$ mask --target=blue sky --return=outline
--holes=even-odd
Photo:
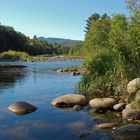
[[[82,40],[84,39],[84,29],[86,25],[86,20],[92,13],[96,12],[101,14],[106,13],[109,15],[111,15],[115,13],[121,13],[128,14],[126,7],[125,0],[0,0],[0,20],[1,24],[8,25],[14,27],[16,31],[17,30],[23,33],[28,36],[33,37],[33,35],[48,37],[56,37],[73,39]]]

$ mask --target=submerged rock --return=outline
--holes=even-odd
[[[115,99],[111,98],[96,98],[92,100],[89,102],[89,106],[93,109],[98,110],[102,109],[100,110],[109,109],[113,109],[113,107],[116,103]]]
[[[127,125],[119,128],[115,131],[114,136],[114,140],[139,140],[140,138],[140,125],[136,125],[132,124],[134,125]]]
[[[73,108],[74,110],[79,111],[82,109],[82,106],[78,105],[74,105]]]
[[[58,69],[57,72],[59,73],[63,72],[63,69]]]
[[[63,72],[71,72],[75,74],[76,75],[80,73],[80,72],[79,68],[75,67],[69,67],[65,68],[62,68],[57,70],[57,72],[60,72],[58,73]]]
[[[114,127],[115,125],[116,127],[116,123],[115,123],[109,122],[111,123],[105,123],[99,124],[94,126],[93,130],[104,129],[110,129]]]
[[[18,115],[23,115],[28,114],[34,112],[37,108],[34,106],[28,103],[24,102],[17,102],[13,104],[8,107],[8,109]]]
[[[124,103],[119,103],[115,105],[114,104],[113,109],[116,111],[121,111],[125,108],[126,104]]]
[[[76,71],[72,72],[72,75],[75,76],[79,76],[80,74],[80,72],[79,71]]]
[[[137,78],[133,80],[128,83],[127,88],[127,92],[130,94],[134,93],[138,91],[139,88],[140,90],[140,78]]]
[[[87,100],[85,96],[77,94],[67,94],[60,96],[52,100],[51,104],[54,106],[59,107],[66,107],[70,106],[79,105],[83,106],[87,104]]]

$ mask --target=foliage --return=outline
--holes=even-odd
[[[131,13],[129,18],[122,14],[116,14],[111,18],[104,14],[103,16],[99,16],[95,19],[90,17],[87,24],[86,31],[85,39],[83,47],[84,52],[86,56],[86,60],[83,66],[88,70],[83,76],[81,81],[79,84],[79,88],[84,94],[88,96],[93,95],[91,94],[94,89],[99,89],[103,90],[105,94],[104,96],[109,96],[113,95],[114,96],[125,93],[128,81],[139,76],[140,61],[140,8],[140,4],[138,0],[128,0],[128,6]]]
[[[69,53],[69,55],[74,56],[82,56],[82,46],[79,44],[75,44],[70,48]]]
[[[129,65],[123,61],[120,54],[115,50],[112,51],[107,49],[103,49],[94,54],[92,59],[90,61],[86,62],[86,67],[88,72],[84,74],[80,83],[79,84],[79,89],[84,92],[84,93],[89,94],[90,91],[91,93],[93,89],[99,89],[105,91],[105,92],[108,96],[114,94],[112,93],[118,94],[118,91],[119,92],[123,92],[126,87],[126,84],[128,80],[128,77],[126,76],[130,75],[133,76],[133,71],[129,69]],[[119,93],[120,94],[122,93]]]
[[[132,108],[136,109],[140,109],[140,100],[136,101],[133,101],[131,105]]]
[[[27,53],[23,52],[18,52],[10,50],[9,51],[1,53],[0,54],[0,60],[9,60],[13,61],[18,60],[30,60],[30,57]]]
[[[52,45],[53,44],[49,44],[45,41],[39,41],[35,35],[33,39],[31,39],[23,34],[14,30],[13,28],[8,26],[4,26],[0,24],[0,53],[6,51],[10,50],[17,51],[26,52],[31,55],[37,55],[48,54],[52,55],[59,54],[67,54],[69,50],[69,48],[67,47],[56,44]]]
[[[91,18],[90,21],[90,27],[88,24],[88,29],[85,36],[85,40],[83,48],[84,48],[85,55],[87,55],[92,52],[93,53],[97,51],[98,49],[104,47],[102,46],[106,46],[107,48],[108,42],[108,36],[110,29],[110,17],[105,14],[101,17],[100,15],[99,18]]]

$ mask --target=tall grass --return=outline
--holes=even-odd
[[[2,53],[0,53],[0,60],[7,61],[5,60],[10,61],[23,60],[30,60],[31,57],[25,52],[18,52],[10,50]]]
[[[104,91],[104,97],[112,96],[116,96],[125,94],[126,88],[128,81],[129,80],[136,77],[137,75],[136,69],[127,62],[121,55],[117,50],[113,50],[103,49],[104,50],[100,50],[93,55],[92,58],[88,59],[83,66],[87,68],[87,72],[83,75],[81,82],[79,84],[79,88],[82,93],[90,98],[90,97],[93,98],[94,96],[94,92],[93,94],[94,89],[99,89],[103,91]]]

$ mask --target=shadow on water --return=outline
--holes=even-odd
[[[26,77],[26,66],[20,65],[0,65],[0,89],[3,89],[13,87],[15,83]]]

